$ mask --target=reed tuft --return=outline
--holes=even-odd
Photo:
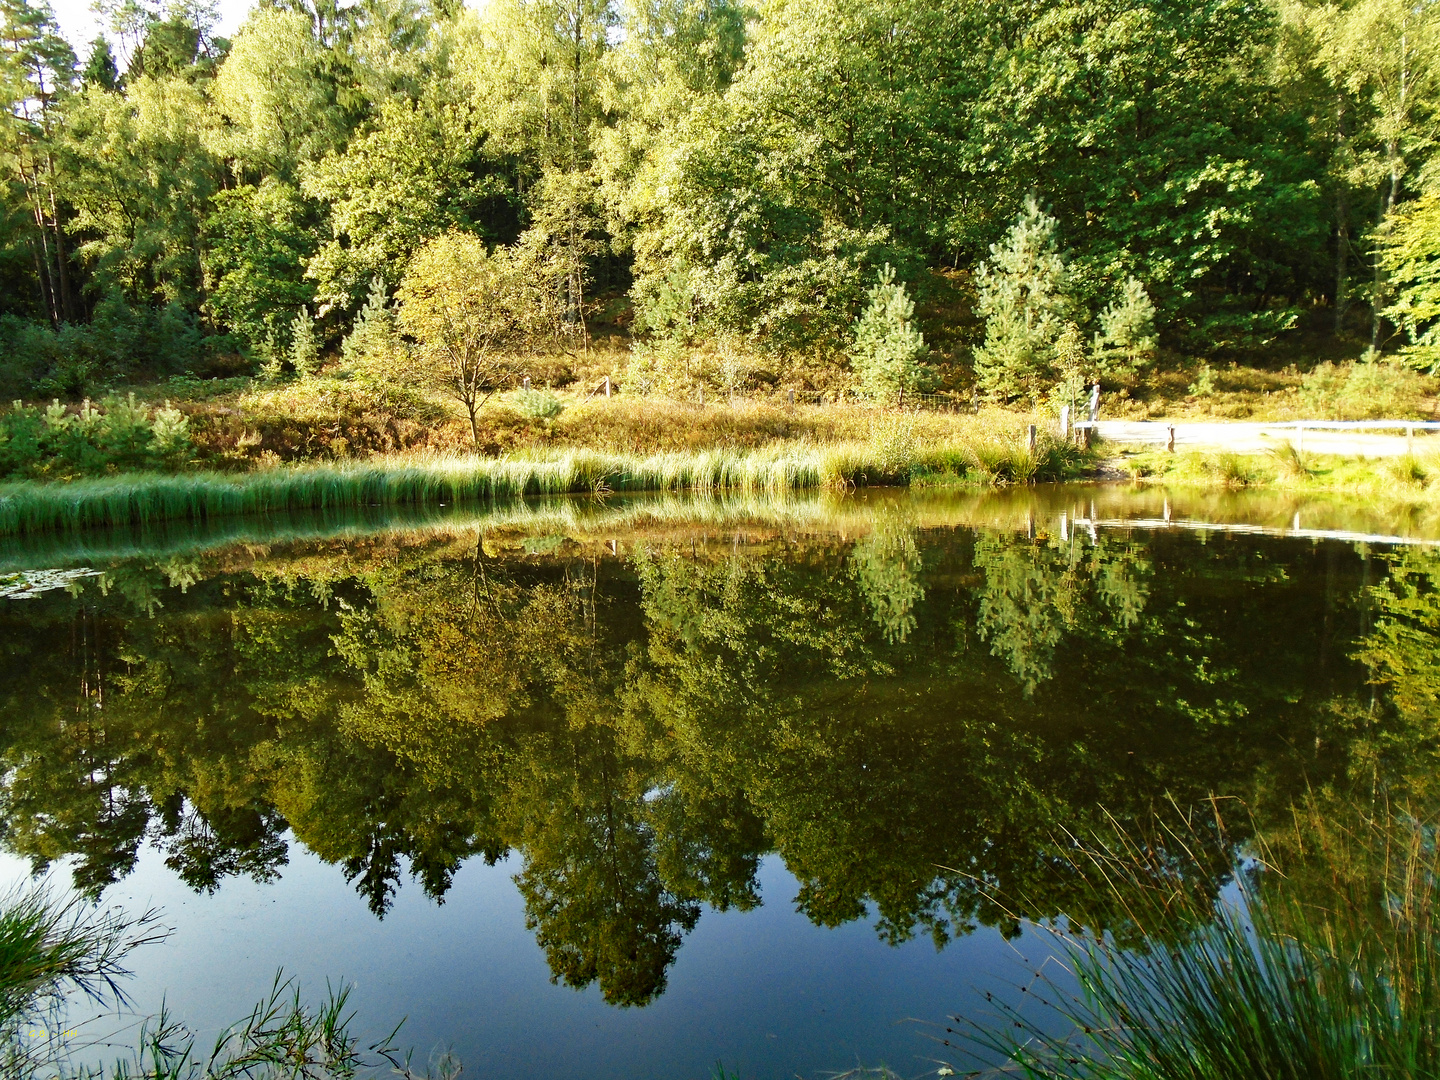
[[[1112,925],[1090,928],[1052,924],[1068,976],[1039,975],[1024,997],[1045,1004],[1045,1019],[1001,1003],[1003,1024],[968,1022],[969,1042],[1005,1059],[1005,1070],[1048,1080],[1225,1080],[1240,1077],[1353,1080],[1368,1077],[1420,1078],[1440,1075],[1440,855],[1434,840],[1437,822],[1403,811],[1344,824],[1314,803],[1297,809],[1292,826],[1233,847],[1216,812],[1207,827],[1187,827],[1096,843],[1066,840],[1082,882],[1116,914]],[[1217,880],[1215,863],[1238,853],[1234,893],[1214,896],[1203,882]]]
[[[942,473],[961,482],[1001,483],[1063,478],[1077,473],[1084,459],[1076,450],[1047,444],[1034,458],[1013,449],[999,468],[972,469],[979,457],[961,444],[934,445],[901,438],[878,444],[831,444],[783,443],[756,450],[718,449],[638,455],[579,450],[519,453],[508,457],[410,456],[347,464],[273,468],[246,474],[139,474],[61,484],[19,483],[0,488],[0,536],[106,527],[144,525],[176,520],[203,522],[224,516],[285,514],[303,511],[360,511],[369,508],[488,503],[529,497],[618,492],[777,494],[797,490],[911,482],[914,475]]]

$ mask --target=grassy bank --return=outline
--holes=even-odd
[[[1251,453],[1194,450],[1171,453],[1157,450],[1126,453],[1108,462],[1114,469],[1142,483],[1229,488],[1273,488],[1303,493],[1332,493],[1381,498],[1398,503],[1433,502],[1440,494],[1440,454],[1432,453],[1385,458],[1370,458],[1307,453],[1282,443],[1270,451]]]
[[[867,441],[884,410],[862,403],[789,404],[782,394],[769,399],[694,400],[618,395],[612,398],[564,390],[494,395],[478,415],[479,450],[487,455],[578,449],[645,454],[716,449],[759,449],[781,442],[835,443]],[[236,388],[214,396],[170,396],[168,386],[144,391],[157,404],[170,400],[187,418],[199,464],[225,470],[286,462],[345,459],[403,452],[465,453],[474,451],[468,424],[452,402],[437,398],[384,396],[352,382],[320,377],[306,382]],[[918,436],[929,441],[971,440],[1003,429],[1013,434],[1028,420],[1022,413],[996,409],[981,415],[934,412],[907,413]]]
[[[491,456],[529,449],[583,449],[647,453],[715,448],[756,449],[778,441],[836,442],[865,440],[879,410],[854,400],[838,403],[832,386],[822,406],[804,389],[791,404],[785,390],[753,388],[733,398],[711,387],[702,399],[698,387],[674,397],[638,395],[622,388],[613,399],[591,394],[602,374],[623,372],[629,353],[621,350],[594,354],[595,365],[563,389],[495,393],[479,413],[480,451]],[[188,418],[200,464],[222,470],[283,461],[332,460],[418,450],[457,452],[473,450],[469,428],[454,402],[410,390],[384,389],[335,373],[273,384],[251,379],[207,380],[180,378],[133,389],[152,405],[170,401]],[[1402,418],[1433,419],[1440,404],[1436,381],[1390,364],[1347,364],[1273,371],[1233,366],[1168,369],[1104,384],[1101,415],[1110,419],[1260,420]],[[1019,411],[987,405],[983,416],[926,412],[917,417],[928,438],[971,438],[975,430],[1025,423]]]
[[[869,443],[781,444],[758,450],[714,450],[643,455],[587,451],[537,452],[500,458],[460,457],[400,457],[357,463],[263,469],[245,474],[200,473],[127,475],[61,484],[23,483],[0,487],[0,534],[19,535],[96,527],[142,525],[174,520],[205,521],[223,516],[478,503],[534,496],[611,492],[780,493],[784,491],[876,485],[998,484],[1072,478],[1080,473],[1085,456],[1071,447],[1043,439],[1033,454],[1019,443],[1001,438],[929,444],[903,426],[880,432]]]

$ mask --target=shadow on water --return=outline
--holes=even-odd
[[[1440,554],[1430,548],[1184,530],[1183,521],[1309,530],[1434,539],[1428,520],[1392,520],[1347,503],[1090,488],[1031,489],[987,495],[873,493],[781,499],[568,499],[414,517],[298,518],[4,547],[11,573],[91,564],[96,572],[0,605],[0,753],[5,847],[39,867],[67,858],[78,886],[96,895],[129,873],[148,844],[189,887],[206,894],[237,874],[264,882],[284,873],[291,837],[338,869],[383,919],[406,878],[441,900],[461,864],[515,854],[527,921],[557,982],[598,988],[612,1005],[645,1005],[665,990],[668,969],[704,911],[757,906],[757,866],[773,852],[798,882],[797,909],[821,927],[868,919],[888,943],[928,935],[938,947],[985,924],[1014,935],[1024,920],[1065,915],[1124,933],[1123,912],[1067,878],[1057,838],[1143,822],[1159,807],[1230,794],[1278,814],[1303,792],[1367,778],[1397,792],[1420,787],[1435,765],[1432,731],[1440,676]],[[1205,890],[1223,890],[1243,835],[1229,835],[1192,868]]]

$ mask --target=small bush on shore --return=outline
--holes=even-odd
[[[1433,390],[1433,380],[1396,361],[1351,361],[1342,364],[1322,363],[1302,380],[1299,398],[1302,412],[1316,419],[1351,420],[1409,418],[1421,416],[1423,400]]]
[[[187,418],[168,405],[154,409],[136,401],[133,394],[125,398],[108,398],[98,407],[87,401],[74,413],[56,401],[44,410],[18,403],[0,417],[0,476],[54,479],[100,475],[126,470],[172,470],[187,462],[193,449]]]

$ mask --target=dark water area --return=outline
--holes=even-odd
[[[1064,487],[998,495],[877,495],[790,500],[569,502],[365,521],[230,522],[217,529],[60,539],[0,550],[0,720],[4,877],[19,882],[38,869],[126,911],[160,906],[172,938],[135,955],[132,995],[141,1014],[166,1004],[202,1032],[240,1017],[281,967],[311,989],[351,979],[364,1030],[382,1034],[402,1017],[419,1057],[448,1045],[474,1076],[705,1077],[717,1060],[747,1076],[814,1076],[884,1063],[906,1077],[974,1063],[931,1038],[951,1013],[983,1020],[985,991],[1006,994],[1048,948],[1035,923],[1064,917],[1106,927],[1118,917],[1067,871],[1064,840],[1231,798],[1250,814],[1225,837],[1226,856],[1190,870],[1202,888],[1221,893],[1249,837],[1310,792],[1424,793],[1435,765],[1440,557],[1428,522],[1363,506]]]

